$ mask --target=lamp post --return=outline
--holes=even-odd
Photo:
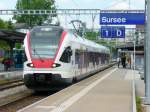
[[[145,53],[144,51],[145,57],[145,71],[144,71],[146,78],[145,89],[146,103],[146,104],[150,104],[150,68],[149,70],[150,64],[150,57],[149,59],[150,55],[150,43],[149,45],[150,41],[150,31],[149,33],[150,27],[150,10],[147,9],[150,9],[150,0],[146,0],[148,1],[145,3],[147,3],[146,18],[147,22],[146,20],[146,29],[145,44]]]

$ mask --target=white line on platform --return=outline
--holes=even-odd
[[[1,72],[0,75],[3,75],[12,73],[14,72]]]
[[[66,110],[68,108],[74,103],[78,101],[80,98],[84,96],[93,88],[105,79],[118,69],[119,68],[116,68],[112,70],[104,76],[91,84],[81,91],[75,95],[70,98],[66,101],[61,104],[59,104],[61,105],[57,107],[51,111],[49,112],[62,112]]]
[[[41,109],[53,109],[57,107],[55,106],[37,106],[34,108]]]
[[[133,104],[132,111],[133,112],[137,112],[136,107],[136,101],[135,88],[135,70],[132,70],[132,104],[133,102],[132,106]]]

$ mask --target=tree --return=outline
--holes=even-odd
[[[4,20],[0,19],[0,29],[6,29],[13,30],[14,28],[13,24],[11,20],[7,21],[2,21]]]
[[[6,22],[1,19],[0,20],[0,29],[6,29],[7,27],[7,26]]]
[[[24,9],[28,10],[32,9],[33,10],[41,10],[39,9],[44,10],[51,10],[51,9],[55,10],[55,4],[54,6],[55,1],[53,0],[18,0],[16,5],[16,9],[21,10],[26,10]],[[41,25],[48,17],[48,15],[15,15],[14,18],[18,23],[26,23],[27,25],[33,27],[31,26],[37,25]]]
[[[98,32],[86,32],[86,33],[85,37],[90,40],[95,40],[96,41],[98,34]]]
[[[7,29],[11,30],[15,29],[14,28],[13,24],[11,20],[10,20],[6,22],[7,28]]]
[[[6,50],[10,49],[10,47],[6,41],[2,40],[0,40],[0,50]]]

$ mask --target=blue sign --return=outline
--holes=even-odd
[[[125,27],[123,26],[118,26],[120,27],[116,26],[118,27],[114,26],[102,26],[101,29],[101,38],[125,38]]]
[[[141,25],[145,24],[145,13],[111,13],[107,12],[109,13],[100,13],[100,24],[103,25]]]

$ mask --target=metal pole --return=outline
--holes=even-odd
[[[150,104],[150,68],[149,70],[150,66],[150,57],[149,59],[150,55],[150,43],[149,45],[150,41],[150,31],[149,33],[150,25],[150,0],[147,0],[147,12],[146,17],[147,15],[146,28],[146,39],[145,37],[146,41],[145,40],[146,44],[145,42],[146,47],[145,45],[146,49],[146,61],[145,59],[146,64],[145,62],[146,66],[145,65],[146,68],[146,72],[145,70],[146,76],[146,82],[145,86],[146,84],[145,90],[146,88],[146,104]]]
[[[146,33],[147,35],[146,30],[146,16],[147,12],[146,9],[147,11],[146,6],[147,8],[146,4],[147,6],[147,1],[145,0],[145,21],[144,34],[144,46],[145,44],[144,51],[144,76],[145,90],[145,96],[147,96],[146,93],[147,95],[146,88]]]
[[[134,57],[133,55],[134,59],[134,68],[133,68],[135,72],[135,57],[136,47],[135,43],[136,45],[136,40],[134,38]]]
[[[133,58],[134,62],[133,75],[132,90],[133,88],[133,112],[136,112],[136,106],[135,93],[135,57],[136,53],[135,55],[136,51],[136,39],[134,37],[134,55],[133,53],[134,57],[133,55],[134,60]]]

